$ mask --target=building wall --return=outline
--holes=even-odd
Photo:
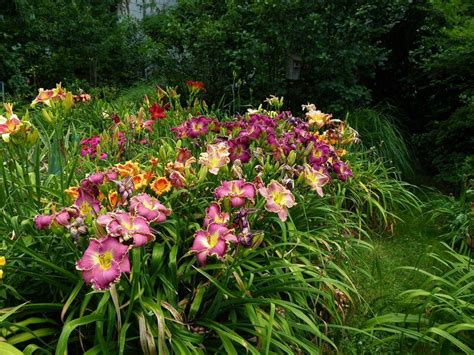
[[[145,16],[161,11],[172,6],[176,5],[177,0],[124,0],[120,9],[120,13],[123,15],[128,15],[140,20]]]

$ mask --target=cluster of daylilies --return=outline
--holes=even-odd
[[[322,197],[324,188],[334,176],[345,182],[353,173],[341,158],[346,152],[341,146],[358,141],[357,133],[340,121],[317,110],[313,104],[303,105],[305,118],[294,117],[291,112],[269,111],[263,109],[251,110],[244,115],[225,120],[204,116],[192,117],[170,130],[182,141],[176,143],[172,160],[169,153],[149,160],[146,164],[130,161],[87,176],[79,185],[65,190],[73,202],[70,206],[57,211],[53,205],[48,214],[36,216],[35,223],[38,229],[50,228],[53,232],[63,234],[66,230],[80,246],[85,240],[89,243],[81,259],[75,264],[82,272],[84,280],[98,290],[106,290],[119,280],[123,273],[130,273],[129,249],[143,247],[155,239],[157,225],[163,222],[171,215],[171,201],[166,194],[174,189],[191,191],[204,183],[214,185],[201,227],[189,242],[190,255],[195,255],[200,265],[205,265],[211,256],[223,261],[227,254],[245,247],[255,247],[263,241],[263,235],[255,230],[251,224],[263,209],[275,215],[284,222],[290,217],[289,210],[297,204],[293,191],[297,185],[306,185]],[[111,120],[114,141],[119,151],[125,143],[144,145],[151,139],[148,135],[159,120],[166,119],[169,106],[161,102],[152,104],[145,98],[146,108],[141,108],[136,115],[125,115],[122,119],[115,114],[104,113],[104,118]],[[108,156],[101,147],[101,140],[111,136],[102,134],[81,140],[81,156],[93,159],[105,160]],[[35,101],[47,104],[62,97],[60,86],[54,90],[42,91]],[[190,91],[196,93],[205,89],[201,82],[187,82]],[[273,97],[265,102],[279,110],[284,99]],[[133,139],[127,142],[124,131]],[[182,143],[189,144],[188,148],[182,147]],[[171,218],[181,218],[175,213]]]
[[[96,172],[83,179],[78,186],[69,188],[66,192],[73,201],[72,205],[55,212],[53,207],[50,214],[40,215],[35,218],[35,224],[38,229],[44,229],[48,228],[59,234],[68,231],[77,242],[85,236],[89,236],[89,244],[83,256],[76,264],[78,269],[82,271],[84,280],[98,290],[108,289],[115,282],[119,280],[121,273],[130,272],[130,265],[128,257],[129,249],[143,246],[154,239],[154,226],[165,221],[172,211],[162,204],[156,196],[168,192],[171,188],[171,184],[166,177],[157,176],[152,172],[157,162],[153,159],[145,170],[137,162],[128,162],[116,165],[103,172]]]

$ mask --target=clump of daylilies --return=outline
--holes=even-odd
[[[199,264],[204,266],[212,256],[222,261],[230,252],[236,255],[241,248],[257,247],[263,240],[263,235],[252,226],[257,219],[265,218],[264,211],[284,222],[291,218],[290,209],[299,203],[295,189],[301,185],[307,186],[322,198],[326,187],[334,177],[346,182],[354,174],[342,157],[348,152],[342,147],[358,141],[358,134],[344,123],[318,110],[313,104],[303,105],[304,117],[294,117],[291,112],[280,112],[284,99],[273,96],[265,101],[277,111],[260,108],[224,121],[202,115],[190,118],[171,130],[180,141],[161,156],[162,160],[153,157],[145,165],[133,160],[117,164],[104,171],[94,172],[66,191],[73,204],[58,211],[52,206],[49,214],[37,216],[34,221],[38,229],[50,228],[56,233],[68,232],[81,245],[81,239],[89,242],[81,259],[75,264],[82,272],[84,280],[97,290],[106,290],[132,269],[128,255],[130,249],[143,247],[154,240],[157,226],[171,216],[169,193],[182,189],[188,194],[197,191],[208,193],[208,186],[213,186],[202,225],[190,242],[190,254],[195,255]],[[81,155],[100,160],[108,158],[102,146],[109,140],[114,141],[119,152],[126,145],[146,145],[159,122],[167,119],[169,106],[162,101],[164,94],[153,105],[146,97],[144,106],[134,115],[103,114],[104,119],[110,119],[112,138],[105,133],[83,139],[81,143]],[[53,94],[41,92],[36,101],[45,103],[58,100],[61,94],[60,85]],[[204,91],[203,83],[189,81],[187,85],[192,95]],[[181,218],[174,213],[172,218]]]
[[[164,187],[158,183],[164,181],[170,183],[165,176],[156,176],[153,168],[156,164],[153,159],[145,169],[139,163],[129,161],[123,164],[118,164],[103,172],[96,172],[83,179],[78,186],[69,188],[66,192],[74,203],[70,206],[56,212],[53,207],[50,214],[37,216],[34,223],[38,229],[51,228],[54,232],[62,234],[67,230],[78,243],[81,238],[88,238],[89,244],[82,258],[76,263],[77,269],[82,271],[85,282],[91,284],[95,290],[105,290],[120,279],[121,274],[130,272],[130,264],[128,256],[129,249],[141,247],[154,240],[154,230],[155,226],[165,221],[172,211],[157,199],[157,195],[161,195],[171,189]]]

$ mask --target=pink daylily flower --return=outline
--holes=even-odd
[[[162,204],[155,198],[145,193],[133,197],[130,201],[130,210],[135,212],[138,216],[142,216],[149,222],[153,222],[160,223],[165,221],[167,217],[171,214],[171,210],[167,208]]]
[[[330,177],[321,170],[317,170],[306,164],[304,170],[303,175],[306,181],[311,187],[311,188],[317,192],[319,196],[323,197],[324,195],[322,188],[330,181]]]
[[[206,227],[213,223],[226,225],[229,222],[230,218],[229,214],[225,212],[222,212],[220,207],[218,203],[213,202],[206,211],[206,215],[204,219],[203,226]]]
[[[247,199],[253,202],[256,192],[254,185],[245,181],[243,178],[239,180],[227,181],[222,182],[221,186],[215,190],[215,194],[216,198],[221,199],[228,197],[230,198],[230,202],[232,207],[242,207],[245,203]]]
[[[128,256],[129,247],[118,242],[115,238],[110,237],[106,237],[99,240],[92,239],[82,258],[76,262],[76,268],[81,271],[84,281],[88,284],[92,284],[92,287],[97,290],[106,290],[110,288],[112,284],[119,281],[122,272],[130,273],[130,264]]]
[[[200,265],[205,265],[208,257],[211,256],[215,256],[219,259],[222,260],[228,249],[228,242],[238,243],[238,238],[233,233],[233,232],[223,225],[214,223],[208,226],[207,230],[201,230],[196,232],[194,241],[190,251],[197,254],[197,259]]]
[[[266,199],[266,203],[265,208],[267,211],[277,213],[282,222],[286,221],[288,214],[288,209],[296,205],[295,198],[291,192],[278,182],[273,179],[267,187],[261,187],[259,190],[260,194]]]
[[[127,242],[131,240],[134,247],[139,247],[144,245],[153,240],[154,238],[147,220],[143,217],[139,216],[134,216],[124,212],[119,212],[115,213],[109,213],[98,217],[96,222],[100,225],[105,227],[108,234],[113,237],[119,238],[119,242]]]

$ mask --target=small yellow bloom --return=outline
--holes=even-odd
[[[0,266],[5,266],[6,264],[6,258],[4,256],[0,256]]]
[[[4,279],[3,278],[3,274],[4,274],[3,270],[0,269],[0,280]]]

